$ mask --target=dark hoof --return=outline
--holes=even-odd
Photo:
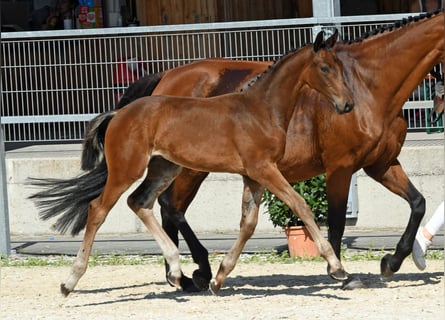
[[[193,273],[193,281],[194,285],[202,291],[209,289],[209,284],[210,280],[209,278],[204,276],[199,270],[195,270]]]
[[[348,279],[344,281],[341,288],[344,290],[348,290],[363,289],[368,287],[362,282],[360,278],[356,277],[349,277]]]
[[[349,275],[345,270],[341,269],[338,270],[334,272],[329,272],[329,276],[335,280],[340,281],[344,281],[348,279]]]
[[[202,291],[202,290],[195,286],[195,285],[192,279],[183,275],[181,279],[181,286],[184,292],[191,293],[199,292]]]
[[[393,276],[393,274],[398,270],[392,270],[391,267],[390,262],[389,262],[392,256],[389,253],[382,258],[380,268],[381,266],[381,273],[384,277],[388,278]]]
[[[210,283],[210,285],[209,289],[213,295],[217,295],[221,287],[221,286],[217,284],[215,279],[212,279]]]
[[[64,297],[67,297],[71,292],[71,290],[68,290],[63,282],[60,286],[60,290]]]

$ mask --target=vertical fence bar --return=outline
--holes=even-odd
[[[5,156],[5,151],[3,137],[3,128],[1,124],[1,117],[0,120],[0,255],[9,255],[11,251],[10,241],[9,218],[8,206],[7,191],[6,175]]]

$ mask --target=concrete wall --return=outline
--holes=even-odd
[[[52,234],[51,221],[39,221],[37,208],[27,197],[37,191],[27,184],[27,177],[46,178],[68,178],[79,174],[80,145],[63,145],[61,146],[35,146],[7,152],[6,159],[6,167],[11,235],[27,235]],[[195,200],[188,211],[187,218],[195,232],[223,232],[239,230],[242,184],[240,176],[228,174],[211,174],[201,188]],[[408,220],[410,210],[406,202],[390,192],[359,171],[357,177],[359,214],[355,225],[360,228],[404,228]],[[444,197],[444,146],[426,146],[424,147],[404,147],[399,158],[413,183],[427,199],[427,216],[429,216]],[[124,233],[145,232],[145,228],[130,209],[126,205],[126,196],[124,195],[109,215],[99,233]],[[263,208],[256,231],[273,231],[274,229]],[[159,212],[158,206],[155,212]]]

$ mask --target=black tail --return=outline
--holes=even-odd
[[[89,202],[99,196],[105,185],[108,173],[105,161],[102,161],[99,165],[92,170],[82,174],[75,178],[65,180],[59,179],[36,179],[30,178],[30,185],[41,187],[45,189],[29,197],[35,202],[40,211],[39,215],[41,219],[46,220],[58,216],[60,216],[53,226],[53,228],[63,234],[69,230],[73,236],[78,234],[81,230],[85,228],[87,222]]]
[[[28,184],[45,189],[29,197],[33,200],[41,211],[39,215],[41,219],[46,220],[58,216],[60,216],[53,226],[53,228],[63,234],[69,230],[73,236],[76,235],[85,228],[88,216],[88,208],[90,201],[98,197],[102,192],[106,182],[108,174],[106,164],[103,153],[105,134],[109,122],[117,111],[110,111],[101,114],[91,121],[84,139],[81,166],[86,172],[75,178],[65,180],[59,179],[35,179],[31,178]],[[151,74],[142,78],[130,85],[117,105],[117,109],[121,108],[131,102],[141,97],[150,95],[161,79],[162,73]]]
[[[120,99],[115,109],[119,109],[139,98],[146,96],[150,96],[160,81],[163,73],[153,73],[155,74],[150,74],[143,77],[132,83],[125,91],[123,95]]]

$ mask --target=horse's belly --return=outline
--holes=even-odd
[[[158,155],[174,163],[187,168],[199,171],[208,172],[223,172],[244,174],[245,172],[242,163],[237,155],[229,156],[220,154],[206,150],[196,150],[192,149],[181,152],[174,152],[174,150],[155,150],[152,151],[152,156]]]

